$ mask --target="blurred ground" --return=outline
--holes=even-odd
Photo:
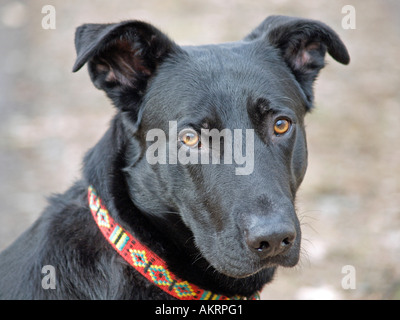
[[[179,44],[197,44],[239,40],[270,14],[296,15],[324,21],[338,32],[348,47],[352,60],[350,66],[345,67],[328,58],[328,65],[322,72],[316,85],[316,110],[307,117],[309,156],[309,170],[299,193],[297,206],[302,223],[304,236],[301,262],[297,268],[279,270],[274,282],[265,288],[261,297],[266,299],[400,299],[400,66],[398,62],[400,51],[400,2],[396,0],[338,0],[334,1],[242,0],[198,0],[194,1],[176,0],[60,1],[20,1],[2,0],[0,7],[0,250],[5,248],[38,217],[46,203],[46,197],[54,192],[62,192],[80,175],[81,157],[100,138],[113,114],[112,108],[102,93],[93,87],[85,70],[73,75],[71,71],[75,56],[73,37],[75,28],[84,22],[112,22],[134,18],[151,22],[163,30]],[[356,30],[342,29],[342,6],[352,4],[356,10]],[[56,30],[42,29],[42,7],[49,4],[56,8]],[[356,289],[342,288],[342,268],[347,265],[354,266],[356,273]]]

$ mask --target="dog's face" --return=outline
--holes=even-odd
[[[336,34],[327,26],[318,22],[285,17],[270,17],[242,41],[227,44],[196,47],[179,47],[150,25],[137,21],[108,25],[86,25],[78,29],[76,40],[78,57],[74,70],[78,70],[85,62],[89,62],[89,71],[94,84],[105,91],[119,110],[128,140],[125,157],[127,166],[124,170],[131,198],[137,207],[147,215],[168,221],[170,217],[178,215],[192,234],[197,249],[210,265],[223,274],[237,278],[246,277],[268,267],[293,266],[299,261],[301,233],[294,206],[295,196],[307,168],[307,152],[303,118],[312,105],[312,84],[323,65],[326,50],[339,62],[348,63],[349,59],[346,49]],[[172,224],[162,223],[167,232],[178,232]]]
[[[266,266],[282,265],[293,266],[298,260],[300,244],[300,230],[293,204],[296,192],[305,173],[307,162],[306,144],[303,123],[306,106],[305,96],[284,64],[276,58],[271,62],[256,53],[252,53],[253,47],[252,43],[245,43],[235,49],[229,48],[209,47],[193,50],[187,49],[185,56],[177,62],[165,63],[148,89],[148,95],[144,100],[141,127],[138,133],[147,152],[159,140],[145,139],[155,127],[165,133],[168,144],[166,148],[167,162],[149,164],[149,152],[129,168],[131,196],[144,212],[167,214],[171,211],[179,213],[187,226],[192,230],[196,244],[204,257],[219,271],[234,277],[242,277],[253,273]],[[193,154],[198,163],[183,164],[177,156],[176,164],[171,164],[175,158],[169,157],[170,147]],[[228,131],[224,139],[203,133],[214,129],[218,132]],[[234,156],[238,151],[247,161],[240,166]],[[213,142],[219,142],[220,151],[213,159]],[[224,148],[228,142],[232,149],[226,155]],[[216,157],[220,159],[219,164],[213,163]],[[200,161],[205,154],[208,161]],[[240,133],[241,143],[236,140],[240,137],[234,133]],[[176,121],[177,129],[170,125]],[[162,143],[157,151],[161,153]]]

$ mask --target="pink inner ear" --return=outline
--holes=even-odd
[[[109,46],[109,47],[105,53],[102,63],[96,66],[99,72],[108,72],[108,73],[105,79],[108,82],[118,82],[123,85],[128,86],[132,85],[135,80],[139,75],[150,76],[151,74],[151,70],[145,66],[142,54],[142,50],[139,46],[135,47],[128,39],[120,39]]]
[[[115,74],[110,66],[106,61],[102,59],[101,63],[98,63],[96,66],[96,72],[100,74],[101,73],[106,74],[106,76],[105,81],[110,82],[116,82],[117,80]]]
[[[317,42],[313,42],[306,45],[303,42],[294,60],[293,61],[293,65],[295,69],[300,69],[305,66],[311,63],[312,63],[312,55],[309,53],[314,50],[319,50],[321,45]]]

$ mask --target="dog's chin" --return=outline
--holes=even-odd
[[[260,268],[243,268],[239,269],[231,268],[218,268],[214,266],[215,269],[220,273],[231,278],[240,279],[247,278],[255,275],[267,268],[276,268],[276,266],[272,265],[271,265]]]
[[[237,260],[226,257],[225,260],[223,255],[218,256],[218,258],[207,260],[213,267],[215,270],[224,275],[233,278],[245,278],[256,275],[266,269],[274,269],[279,266],[288,268],[296,266],[299,260],[299,252],[294,252],[289,255],[280,255],[269,258],[263,259],[256,259],[253,257],[248,257],[248,259],[237,259]]]
[[[222,267],[222,268],[214,266],[215,269],[222,274],[229,277],[234,278],[240,279],[250,277],[255,275],[261,272],[266,269],[275,269],[280,266],[283,267],[293,267],[297,264],[296,263],[292,264],[280,264],[272,262],[268,262],[260,267],[258,266],[244,267],[238,269],[229,267],[231,268]]]

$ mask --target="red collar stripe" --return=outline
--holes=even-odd
[[[218,295],[206,290],[204,290],[193,284],[181,279],[168,270],[166,262],[148,248],[142,244],[128,232],[115,222],[104,205],[93,187],[89,185],[88,196],[89,206],[94,219],[99,228],[104,236],[114,249],[134,268],[147,279],[152,283],[175,298],[182,300],[235,300],[248,299],[245,297],[239,296],[229,297]],[[258,292],[248,300],[255,300],[259,299]]]

